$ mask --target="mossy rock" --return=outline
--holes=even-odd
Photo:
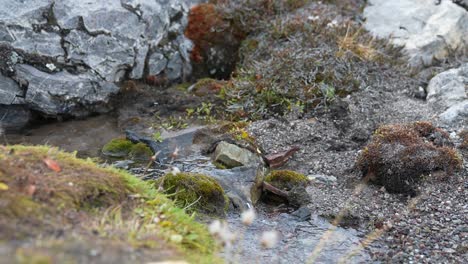
[[[384,186],[388,192],[415,194],[415,187],[417,183],[432,172],[437,171],[443,171],[447,177],[452,175],[454,172],[462,167],[462,159],[458,152],[453,148],[453,144],[450,140],[448,133],[439,128],[434,127],[430,122],[416,122],[415,123],[403,124],[383,125],[376,130],[373,136],[371,143],[367,145],[361,153],[357,160],[357,166],[365,177],[372,182]]]
[[[102,150],[102,153],[107,156],[114,157],[126,157],[130,152],[132,150],[133,144],[130,140],[119,138],[115,138],[117,139],[113,139],[104,146]]]
[[[177,205],[181,207],[187,207],[187,210],[192,211],[196,211],[211,215],[224,216],[229,204],[229,200],[226,195],[223,188],[219,184],[217,181],[205,175],[188,173],[183,173],[173,174],[171,173],[164,176],[162,185],[164,189],[169,195],[173,199],[175,200]]]
[[[7,247],[21,248],[21,241],[28,241],[28,249],[52,256],[52,263],[65,263],[64,259],[71,259],[73,263],[83,260],[82,251],[78,254],[75,249],[82,249],[87,252],[92,249],[104,245],[114,254],[121,254],[123,248],[140,252],[136,257],[138,263],[145,263],[164,257],[179,259],[183,258],[192,263],[205,263],[220,262],[213,256],[216,246],[206,227],[198,223],[163,194],[158,192],[151,184],[142,181],[126,172],[111,168],[102,168],[89,159],[85,160],[76,158],[74,154],[63,152],[57,149],[44,146],[16,146],[0,146],[0,227],[0,236]],[[57,233],[67,230],[63,236],[57,237]],[[6,263],[15,263],[6,256]],[[29,254],[23,256],[26,260],[30,260]],[[159,217],[160,221],[154,221],[155,217]]]
[[[150,159],[153,154],[152,150],[145,144],[143,143],[139,143],[132,145],[131,149],[129,153],[130,158],[134,160],[141,161],[146,161],[150,160]]]
[[[309,181],[308,182],[308,178],[304,175],[300,173],[294,171],[286,170],[275,170],[277,171],[272,171],[265,179],[265,181],[280,189],[288,191],[296,187],[303,186],[307,185]]]

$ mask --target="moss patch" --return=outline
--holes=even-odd
[[[118,158],[129,158],[136,161],[148,161],[153,154],[152,150],[144,143],[139,143],[133,144],[130,140],[119,138],[115,138],[117,139],[113,139],[104,146],[102,150],[102,153],[107,156]]]
[[[130,151],[129,154],[130,158],[134,160],[142,161],[146,161],[150,160],[150,159],[153,154],[153,153],[149,147],[146,144],[142,143],[137,143],[132,146]]]
[[[306,176],[300,173],[288,170],[278,170],[276,171],[272,171],[265,179],[265,181],[269,183],[278,188],[289,191],[295,187],[300,186],[305,186],[308,182],[308,180]]]
[[[190,211],[197,211],[212,215],[224,216],[229,201],[223,189],[217,181],[205,175],[200,174],[182,173],[175,174],[168,174],[163,177],[163,186],[166,191],[176,202],[180,207],[186,207]]]
[[[139,261],[143,263],[165,256],[172,259],[185,258],[193,262],[209,263],[218,261],[213,255],[215,244],[205,227],[186,214],[164,195],[158,192],[150,185],[125,172],[110,168],[101,168],[90,160],[77,159],[73,154],[65,153],[57,149],[44,146],[36,147],[16,146],[0,147],[0,182],[4,188],[0,192],[0,236],[6,241],[16,240],[15,247],[25,240],[29,248],[26,252],[34,252],[30,254],[21,253],[16,256],[22,260],[43,259],[53,255],[53,262],[61,263],[65,259],[79,260],[84,253],[72,253],[84,248],[88,253],[97,243],[108,246],[115,251],[111,256],[127,251],[117,248],[133,248],[141,252],[137,257],[147,256]],[[54,252],[55,247],[44,242],[56,238],[56,233],[66,231],[64,236],[60,236],[58,243],[64,247],[69,244],[64,239],[69,238],[76,243],[71,249],[58,251],[62,254],[43,254],[43,252]],[[29,251],[30,247],[34,248],[35,240],[40,251]],[[57,255],[65,258],[56,259]],[[169,255],[161,255],[163,251]],[[55,165],[51,166],[50,159]]]
[[[378,128],[375,132],[371,142],[362,152],[358,158],[357,162],[357,166],[362,172],[364,176],[375,183],[383,185],[389,192],[406,193],[414,193],[415,184],[431,172],[436,171],[444,171],[447,177],[451,175],[462,166],[462,159],[455,149],[453,149],[448,134],[444,131],[435,127],[430,122],[415,122],[417,123],[405,124],[385,125]]]
[[[118,139],[113,139],[104,146],[102,150],[103,154],[108,156],[115,157],[123,157],[127,156],[130,152],[133,145],[133,143],[127,139],[117,138]]]

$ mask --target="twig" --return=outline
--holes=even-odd
[[[279,196],[286,198],[288,198],[288,192],[281,190],[268,183],[264,182],[263,183],[263,189],[271,192]]]

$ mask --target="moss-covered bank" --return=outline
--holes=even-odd
[[[145,262],[164,259],[186,259],[195,263],[206,263],[219,262],[213,255],[215,245],[206,228],[197,222],[163,195],[146,183],[125,172],[110,168],[101,168],[90,160],[77,159],[74,155],[46,146],[30,147],[18,146],[0,146],[0,247],[12,250],[11,263],[21,260],[28,262],[38,256],[47,263],[79,262],[83,260],[102,262],[89,256],[90,250],[97,250],[100,258],[108,256],[110,260],[120,257],[124,259],[129,257],[128,248],[132,248],[131,252],[137,252],[133,257],[138,261]],[[15,239],[15,244],[9,244]]]

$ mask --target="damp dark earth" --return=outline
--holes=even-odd
[[[468,1],[359,0],[333,1],[295,0],[176,0],[147,0],[64,1],[42,0],[17,1],[0,0],[0,189],[0,263],[467,263],[468,255]]]

